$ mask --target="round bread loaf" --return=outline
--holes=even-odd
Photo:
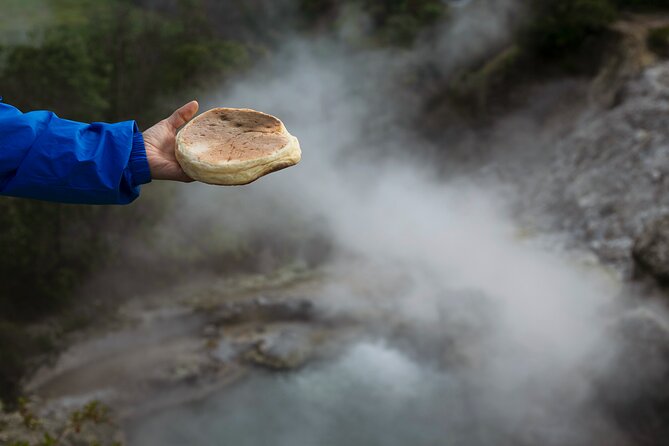
[[[176,158],[183,169],[192,179],[211,184],[224,185],[242,185],[250,183],[265,175],[296,164],[301,160],[301,152],[298,140],[288,132],[282,122],[275,117],[264,113],[249,109],[215,108],[204,113],[193,119],[180,130],[177,136]]]

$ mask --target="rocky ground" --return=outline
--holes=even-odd
[[[75,345],[63,354],[55,365],[37,372],[27,388],[41,399],[41,412],[61,412],[65,409],[73,409],[91,400],[102,400],[114,409],[119,420],[142,415],[156,409],[177,405],[210,393],[243,378],[252,369],[279,371],[295,369],[318,356],[336,337],[326,320],[321,319],[314,305],[310,287],[318,278],[318,273],[286,269],[267,276],[244,276],[200,286],[190,284],[174,290],[169,296],[144,297],[129,302],[120,308],[113,327]]]

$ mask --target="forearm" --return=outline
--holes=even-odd
[[[60,202],[98,204],[126,204],[138,197],[140,185],[149,182],[151,178],[142,136],[133,121],[114,124],[93,123],[87,124],[62,119],[49,112],[22,113],[6,104],[0,104],[0,194]]]

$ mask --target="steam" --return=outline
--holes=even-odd
[[[509,44],[514,31],[526,16],[525,6],[517,0],[481,0],[452,3],[452,19],[451,26],[446,27],[441,33],[436,48],[438,54],[447,55],[442,61],[450,68],[458,68],[462,63],[474,62],[493,51],[497,51]]]
[[[205,109],[219,105],[256,108],[280,116],[303,146],[303,162],[297,167],[275,174],[244,188],[223,190],[192,184],[180,199],[180,222],[194,227],[221,222],[220,230],[240,234],[252,228],[286,239],[306,226],[330,238],[336,250],[330,266],[337,274],[318,296],[327,311],[357,316],[368,329],[367,335],[332,362],[283,378],[259,377],[201,405],[164,413],[136,432],[138,444],[210,444],[341,445],[345,444],[424,445],[542,444],[557,445],[623,444],[624,439],[604,408],[597,404],[598,387],[620,348],[609,335],[611,321],[623,305],[621,285],[602,269],[580,261],[577,255],[543,249],[525,237],[512,215],[514,187],[483,175],[441,179],[425,154],[428,144],[411,128],[418,115],[415,101],[402,102],[385,81],[402,70],[405,54],[379,50],[353,53],[331,41],[293,42],[248,78],[202,102]],[[511,2],[470,2],[460,3],[431,56],[448,60],[449,70],[464,63],[466,54],[476,58],[505,38],[517,17]],[[499,144],[533,139],[511,134]],[[415,53],[428,54],[425,47]]]

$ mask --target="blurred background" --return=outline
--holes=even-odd
[[[95,0],[3,0],[0,21],[0,96],[23,111],[46,109],[73,120],[111,122],[134,119],[144,130],[194,97],[206,109],[219,106],[255,108],[279,116],[302,143],[303,163],[242,188],[155,183],[144,186],[139,200],[127,207],[71,206],[0,197],[0,443],[12,445],[211,445],[664,445],[669,435],[669,322],[666,312],[669,254],[669,3],[665,0]]]

